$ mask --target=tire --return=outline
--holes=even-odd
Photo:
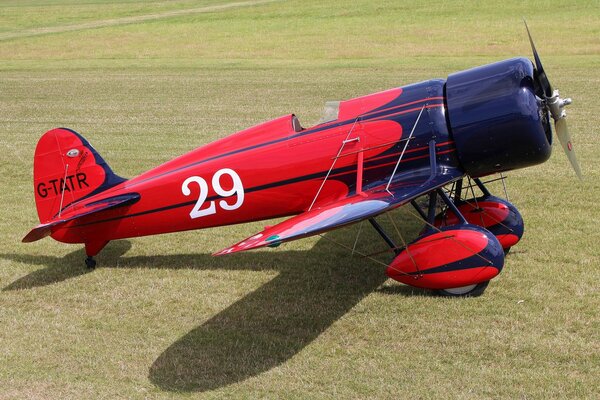
[[[95,269],[96,265],[96,261],[91,257],[87,257],[85,260],[85,262],[87,269],[91,270]]]
[[[489,281],[485,281],[477,284],[457,288],[441,289],[436,291],[440,296],[449,297],[477,297],[482,295],[486,289],[489,284]]]

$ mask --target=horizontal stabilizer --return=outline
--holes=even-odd
[[[39,240],[51,234],[52,228],[83,217],[92,214],[122,206],[133,204],[141,198],[138,192],[110,197],[83,205],[68,207],[57,217],[53,220],[39,225],[32,229],[22,240],[22,242],[31,242]]]

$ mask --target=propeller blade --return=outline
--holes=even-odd
[[[536,49],[526,21],[523,17],[523,21],[525,25],[531,46],[535,61],[537,73],[538,73],[538,80],[546,97],[551,97],[553,94],[553,89],[546,74],[544,70],[540,59]]]
[[[581,171],[572,145],[565,118],[561,118],[555,121],[555,127],[558,138],[573,168],[578,177],[582,179]]]

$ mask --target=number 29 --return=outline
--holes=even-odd
[[[221,200],[217,203],[221,209],[228,211],[238,209],[244,203],[244,190],[242,182],[238,174],[233,169],[225,168],[217,171],[213,176],[211,182],[213,188],[216,194],[224,198],[237,195],[236,203],[230,204],[225,200]],[[181,188],[182,192],[185,196],[190,196],[191,192],[189,185],[193,182],[199,186],[200,191],[198,200],[189,214],[192,219],[210,215],[217,213],[215,201],[210,201],[208,208],[201,209],[207,199],[209,191],[208,183],[202,177],[196,176],[191,176],[184,181]],[[224,175],[228,175],[231,177],[233,184],[232,188],[227,190],[222,187],[221,178]]]

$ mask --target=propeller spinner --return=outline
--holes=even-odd
[[[569,98],[561,98],[558,90],[554,90],[544,70],[526,22],[524,19],[525,25],[534,56],[536,69],[536,79],[538,84],[542,90],[542,97],[544,106],[547,112],[549,112],[553,119],[555,124],[555,130],[558,138],[577,176],[581,179],[582,175],[573,147],[566,123],[566,112],[564,108],[573,101]]]

